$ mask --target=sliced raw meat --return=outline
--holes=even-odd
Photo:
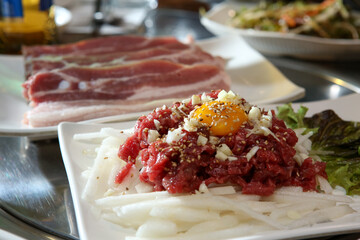
[[[225,60],[207,53],[194,44],[185,44],[172,37],[147,38],[139,36],[115,36],[117,37],[98,38],[65,45],[25,47],[23,51],[25,57],[27,80],[23,83],[24,97],[29,101],[33,109],[25,114],[24,122],[33,127],[52,126],[64,121],[81,121],[96,118],[127,113],[149,110],[159,105],[166,104],[170,105],[176,99],[183,99],[192,95],[219,89],[230,90],[230,79],[225,70]]]
[[[216,65],[220,67],[224,67],[225,63],[224,59],[217,57],[215,57],[203,51],[198,47],[194,45],[187,45],[180,43],[169,44],[139,51],[127,52],[119,52],[101,55],[91,56],[66,56],[62,57],[56,56],[46,56],[34,58],[26,63],[26,72],[27,78],[37,73],[50,71],[50,70],[76,66],[89,66],[93,67],[112,66],[122,64],[126,64],[130,62],[149,59],[154,59],[165,60],[177,63],[188,64],[204,63]]]
[[[39,46],[23,47],[23,54],[26,59],[30,57],[38,57],[44,55],[50,55],[59,56],[70,55],[74,56],[87,55],[99,55],[117,52],[136,51],[153,47],[158,46],[162,46],[166,44],[171,44],[180,42],[176,38],[172,37],[168,37],[148,38],[140,36],[116,36],[112,37],[108,37],[98,38],[91,39],[69,44],[48,46]]]
[[[150,110],[161,105],[170,105],[174,102],[189,96],[203,92],[208,92],[214,89],[229,89],[229,77],[223,72],[218,72],[214,76],[205,81],[191,78],[193,80],[179,87],[170,82],[162,87],[158,86],[151,86],[138,89],[133,89],[133,95],[129,96],[126,100],[121,99],[97,100],[92,99],[88,100],[56,101],[48,101],[37,104],[34,108],[25,115],[24,122],[30,126],[37,127],[52,126],[64,121],[73,122],[128,113]],[[160,102],[156,100],[161,100]]]
[[[229,90],[230,80],[223,70],[215,66],[202,64],[190,65],[179,64],[161,60],[148,60],[137,62],[132,64],[103,68],[77,67],[67,68],[34,75],[24,84],[25,93],[24,94],[31,102],[34,106],[42,102],[48,102],[82,100],[87,100],[91,99],[104,100],[116,99],[123,100],[135,100],[142,99],[152,100],[171,97],[180,93],[179,97],[184,97],[189,96],[182,94],[187,88],[194,89],[193,94],[198,93],[200,88],[202,92],[206,89],[211,90],[220,88]],[[218,88],[209,88],[209,86]]]

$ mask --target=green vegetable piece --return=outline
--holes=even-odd
[[[346,164],[342,165],[337,162],[328,162],[327,165],[326,171],[328,175],[328,179],[331,184],[331,185],[335,186],[337,185],[343,187],[349,195],[360,194],[360,160],[358,163],[348,164]]]
[[[311,117],[304,117],[308,109],[305,107],[300,107],[297,113],[294,111],[291,104],[287,104],[279,107],[277,117],[285,121],[288,127],[295,129],[298,128],[304,128],[308,131],[313,131],[313,134],[310,138],[312,142],[312,149],[310,155],[316,155],[320,157],[322,161],[327,162],[326,170],[330,184],[334,187],[339,186],[343,187],[349,195],[360,194],[360,123],[342,120],[333,110],[327,110],[316,114]]]
[[[352,154],[358,155],[358,149],[360,145],[360,124],[350,121],[345,121],[340,118],[333,110],[327,110],[317,114],[310,118],[304,118],[304,123],[307,128],[318,128],[318,133],[312,136],[311,140],[313,141],[313,148],[320,149],[328,150],[332,150],[332,148],[343,148],[342,152],[349,152],[345,149],[351,149]]]
[[[288,103],[281,106],[277,107],[278,112],[277,117],[281,119],[285,122],[287,126],[293,129],[299,128],[303,128],[305,127],[303,121],[304,118],[308,109],[307,107],[301,106],[298,110],[298,112],[295,112],[292,107],[292,103]]]

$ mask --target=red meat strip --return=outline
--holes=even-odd
[[[55,69],[63,68],[71,66],[94,66],[98,67],[105,66],[112,66],[122,64],[126,64],[130,62],[148,59],[158,59],[165,60],[177,63],[189,64],[204,63],[213,64],[223,68],[225,64],[225,60],[219,57],[215,57],[203,51],[198,47],[194,45],[188,45],[178,42],[179,43],[168,44],[138,51],[123,52],[119,52],[101,55],[89,56],[65,56],[61,57],[55,56],[51,57],[47,56],[31,59],[33,60],[27,62],[26,66],[27,78],[39,72],[46,72]]]
[[[26,59],[33,57],[37,57],[45,55],[52,55],[59,56],[74,55],[78,56],[83,55],[87,56],[92,55],[100,55],[117,52],[137,51],[157,46],[160,46],[168,44],[178,43],[179,42],[176,38],[172,37],[168,37],[148,38],[140,36],[112,36],[114,37],[93,38],[95,39],[86,40],[70,44],[47,46],[41,46],[23,47],[23,54]]]
[[[193,94],[198,93],[199,89],[208,89],[209,86],[218,87],[225,89],[229,89],[230,81],[225,73],[219,68],[215,66],[203,64],[189,65],[179,64],[161,60],[148,60],[137,62],[132,64],[101,68],[79,67],[66,68],[60,70],[37,74],[31,77],[24,85],[25,90],[24,94],[31,102],[33,106],[43,102],[69,101],[90,99],[105,100],[117,99],[122,100],[130,99],[134,100],[143,99],[152,100],[171,97],[180,93],[189,88],[194,90]]]
[[[153,109],[159,106],[159,101],[161,98],[161,104],[170,105],[174,102],[198,93],[210,91],[214,89],[224,89],[229,90],[230,80],[228,76],[225,72],[214,66],[208,65],[185,66],[161,61],[156,62],[173,65],[179,69],[173,72],[155,73],[159,79],[155,78],[142,78],[144,81],[141,88],[131,82],[138,81],[136,78],[129,78],[125,84],[128,87],[122,88],[120,83],[118,87],[104,87],[108,90],[100,89],[95,87],[94,92],[88,91],[82,93],[78,90],[74,90],[71,94],[66,94],[65,91],[56,89],[47,97],[56,98],[61,98],[68,97],[67,101],[48,101],[38,102],[34,108],[25,115],[25,123],[33,127],[37,127],[52,126],[64,121],[82,121],[90,119],[115,115],[134,112],[139,112]],[[122,94],[114,94],[119,90]],[[112,90],[112,93],[107,92]],[[44,96],[39,97],[44,99]]]
[[[184,44],[172,37],[147,38],[139,36],[116,36],[110,37],[93,39],[65,45],[24,47],[23,51],[25,59],[28,78],[23,85],[23,94],[33,108],[25,114],[24,122],[33,127],[53,126],[63,121],[79,121],[127,113],[149,110],[163,104],[171,105],[174,100],[186,98],[192,95],[217,89],[230,90],[230,79],[225,70],[225,60],[220,57],[214,57],[193,44]]]

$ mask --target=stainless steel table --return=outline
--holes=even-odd
[[[10,137],[0,136],[0,228],[27,239],[34,240],[50,239],[54,240],[63,239],[78,239],[78,234],[72,201],[65,170],[62,160],[57,139],[34,141],[25,137]],[[355,92],[360,92],[360,62],[313,62],[281,57],[267,56],[270,61],[293,82],[306,89],[306,96],[298,101],[310,101],[340,97]],[[150,13],[145,21],[153,26],[142,33],[148,36],[171,35],[181,38],[190,33],[197,39],[204,39],[214,36],[200,25],[198,13],[171,9],[159,9]],[[334,236],[325,236],[324,239],[355,239],[360,238],[360,233]],[[77,40],[88,37],[88,35],[71,33],[63,36],[64,42]],[[338,85],[340,89],[335,96],[329,91],[332,85]]]

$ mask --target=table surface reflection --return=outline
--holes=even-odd
[[[26,239],[34,240],[43,239],[79,239],[72,201],[66,174],[62,160],[57,139],[34,141],[26,137],[0,137],[0,229],[4,229]],[[292,81],[306,89],[306,96],[296,101],[302,102],[335,98],[359,91],[360,87],[360,62],[334,62],[306,61],[284,57],[266,56],[280,71]],[[172,35],[181,39],[190,34],[197,40],[215,37],[200,24],[198,12],[192,11],[187,11],[176,9],[163,8],[151,11],[144,22],[144,28],[141,33],[147,36]],[[61,37],[61,42],[70,42],[91,37],[86,32],[77,33],[73,31],[66,32],[66,28]],[[324,237],[324,239],[353,239],[360,238],[360,233],[354,234]]]

